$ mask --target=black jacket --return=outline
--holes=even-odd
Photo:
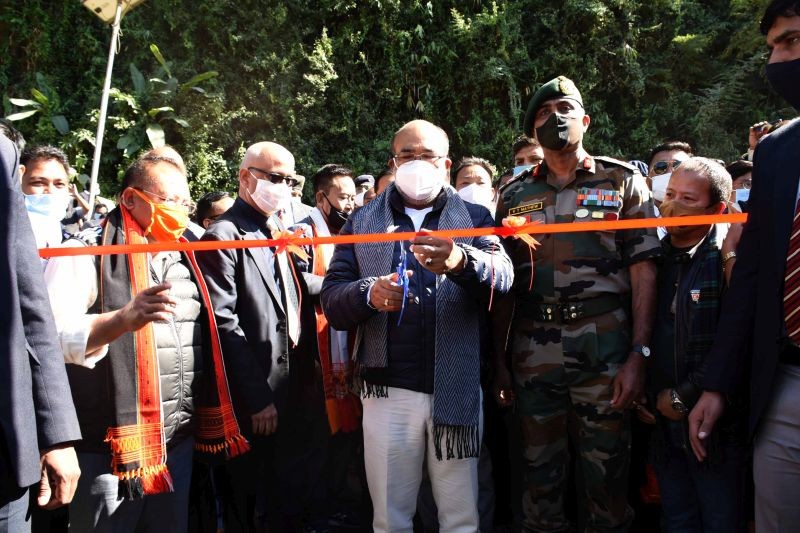
[[[651,346],[653,351],[648,371],[648,394],[653,406],[658,393],[665,389],[675,389],[688,409],[693,408],[702,391],[700,385],[708,374],[717,370],[709,364],[710,341],[717,331],[726,331],[725,325],[719,321],[720,303],[725,288],[720,250],[722,237],[718,235],[718,228],[714,225],[706,237],[691,250],[682,252],[671,247],[669,235],[663,239],[664,256],[660,259],[658,277],[658,323],[655,329]],[[724,415],[719,425],[720,430],[732,436],[741,437],[744,427],[742,394],[731,396],[735,401]],[[675,323],[670,327],[667,322],[673,318]]]
[[[250,248],[198,252],[196,256],[207,283],[216,316],[226,369],[236,414],[243,431],[250,433],[250,416],[274,403],[281,417],[289,394],[302,396],[303,387],[313,387],[317,349],[312,295],[318,295],[322,281],[321,277],[301,272],[293,255],[302,295],[301,310],[301,333],[298,346],[290,348],[284,302],[274,276],[272,251],[254,247]],[[230,209],[208,228],[202,241],[256,240],[268,238],[266,218],[239,197]]]
[[[785,341],[785,326],[783,308],[783,286],[789,238],[797,198],[798,182],[800,178],[800,121],[797,120],[764,138],[757,147],[754,158],[753,185],[748,205],[749,215],[737,252],[737,261],[734,265],[730,287],[723,301],[723,308],[720,321],[725,327],[720,329],[709,357],[709,366],[716,370],[706,375],[702,383],[703,389],[729,393],[733,392],[741,379],[749,374],[750,392],[749,431],[753,433],[771,397],[780,352]],[[752,348],[752,366],[746,356]]]

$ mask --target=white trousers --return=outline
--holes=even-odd
[[[374,510],[373,530],[377,532],[413,532],[412,523],[423,472],[422,465],[426,462],[438,513],[440,532],[475,533],[480,528],[477,508],[478,490],[477,458],[438,460],[435,455],[433,440],[433,395],[389,387],[388,398],[364,398],[363,403],[363,428],[367,479]]]

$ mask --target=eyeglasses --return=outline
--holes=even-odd
[[[416,155],[407,153],[393,155],[392,159],[396,167],[400,166],[411,161],[420,160],[434,165],[439,159],[441,159],[447,156],[427,153]]]
[[[265,175],[267,180],[274,184],[279,184],[284,183],[291,188],[293,188],[299,184],[299,180],[291,175],[285,175],[278,173],[265,171],[265,170],[255,167],[247,167],[247,170],[257,179],[262,179],[252,173],[255,170]]]
[[[660,161],[652,165],[651,170],[653,175],[660,175],[665,173],[669,170],[673,171],[678,168],[682,161],[676,160],[670,161]]]
[[[183,209],[187,214],[192,215],[195,211],[197,206],[194,202],[190,201],[177,200],[168,198],[148,190],[136,187],[133,187],[134,189],[147,194],[159,200],[163,204],[172,207],[178,207]]]

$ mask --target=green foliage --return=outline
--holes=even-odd
[[[236,190],[236,172],[243,148],[259,139],[281,142],[296,155],[298,172],[308,176],[326,162],[348,163],[357,173],[377,173],[389,158],[391,134],[408,119],[425,118],[442,126],[451,136],[451,156],[481,155],[503,169],[511,164],[510,144],[519,133],[525,106],[538,85],[562,73],[574,79],[583,94],[592,121],[586,142],[590,152],[628,159],[644,157],[653,145],[668,137],[688,140],[700,154],[731,160],[746,149],[748,125],[760,120],[791,116],[791,110],[769,90],[764,78],[763,37],[757,33],[757,20],[766,0],[525,0],[456,2],[419,0],[297,0],[289,3],[270,0],[164,0],[146,3],[126,15],[112,85],[115,89],[101,165],[101,184],[106,195],[112,192],[126,164],[143,148],[166,142],[176,147],[187,161],[193,195],[217,188]],[[4,87],[4,115],[35,111],[16,122],[30,142],[62,144],[81,173],[91,158],[110,30],[77,2],[33,0],[0,9],[0,32],[8,36],[0,51],[9,60],[0,65],[0,87]],[[34,88],[47,98],[48,108],[31,93]],[[25,102],[9,97],[32,94]]]
[[[165,127],[189,128],[189,122],[176,114],[175,106],[179,106],[189,91],[205,94],[205,90],[199,84],[216,77],[218,72],[208,71],[193,76],[189,81],[182,84],[172,73],[167,62],[156,44],[150,44],[149,49],[160,66],[153,76],[147,79],[133,62],[129,66],[131,83],[133,91],[129,93],[116,88],[110,89],[110,97],[117,105],[117,113],[109,117],[109,121],[121,134],[115,146],[122,151],[125,159],[130,159],[141,149],[147,145],[154,148],[166,145]]]
[[[53,127],[62,136],[69,132],[69,123],[63,114],[60,99],[43,75],[37,72],[35,76],[37,86],[29,89],[33,100],[7,97],[8,104],[23,108],[4,117],[11,122],[27,119],[39,114],[39,119],[36,125],[37,133],[44,135],[51,135]]]

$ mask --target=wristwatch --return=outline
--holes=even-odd
[[[673,410],[683,415],[687,414],[688,410],[675,389],[671,389],[670,392],[671,405]]]
[[[634,345],[631,350],[631,351],[639,353],[645,358],[649,358],[651,354],[650,348],[648,346],[642,345]]]

